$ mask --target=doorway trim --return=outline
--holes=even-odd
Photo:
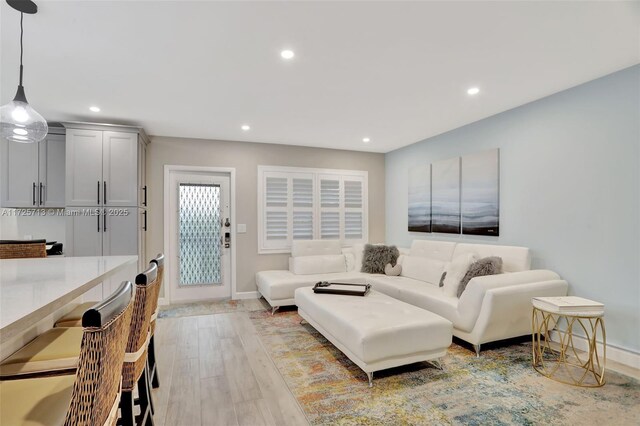
[[[164,253],[169,254],[169,246],[171,226],[167,222],[170,215],[170,207],[169,203],[171,187],[171,183],[169,178],[171,172],[197,172],[224,173],[229,175],[230,179],[230,211],[232,240],[231,253],[231,299],[233,300],[241,298],[236,289],[236,184],[236,169],[228,167],[190,166],[180,165],[170,165],[164,164],[164,174],[163,225],[164,229],[163,234],[163,241]],[[170,300],[170,286],[166,285],[164,297],[160,299],[160,304],[168,304]],[[170,276],[165,273],[165,277]]]

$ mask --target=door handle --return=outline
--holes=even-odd
[[[146,184],[143,188],[144,194],[144,198],[143,205],[146,206],[147,206],[147,188]]]
[[[107,202],[107,185],[106,181],[103,181],[103,195],[104,203],[106,206]]]
[[[35,196],[36,188],[36,184],[37,183],[33,182],[32,191],[32,200],[34,207],[36,204],[36,198],[35,200],[36,194]]]
[[[97,185],[97,204],[100,205],[100,183],[98,180]]]
[[[43,190],[44,186],[40,181],[39,192],[39,204],[42,205],[44,201],[43,198]]]
[[[107,216],[106,212],[107,213],[106,209],[104,210],[103,211],[103,232],[107,232],[107,222],[106,218]]]
[[[101,231],[100,226],[100,213],[99,213],[96,215],[97,219],[97,232],[100,232]]]
[[[146,233],[147,229],[147,211],[144,211],[143,213],[144,217],[144,222],[143,229]]]

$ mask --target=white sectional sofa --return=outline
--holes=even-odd
[[[401,255],[398,261],[402,266],[401,276],[360,273],[364,245],[360,244],[348,249],[342,249],[337,241],[294,241],[288,271],[261,271],[256,274],[256,282],[259,291],[275,311],[281,306],[294,305],[294,293],[297,288],[312,286],[319,281],[366,282],[371,284],[374,290],[439,315],[453,323],[453,335],[474,345],[476,352],[480,353],[480,344],[525,335],[531,333],[531,298],[535,296],[565,296],[569,285],[555,273],[548,270],[530,270],[530,252],[528,248],[496,245],[459,243],[427,240],[415,240],[409,250],[400,249]],[[445,295],[442,289],[438,286],[440,278],[451,260],[464,253],[475,253],[478,257],[499,256],[503,261],[503,274],[472,278],[460,298]]]

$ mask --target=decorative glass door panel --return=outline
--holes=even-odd
[[[222,285],[221,246],[221,185],[213,184],[180,183],[178,201],[178,221],[179,233],[178,237],[179,249],[179,286],[212,285]]]

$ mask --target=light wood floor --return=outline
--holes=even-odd
[[[161,387],[153,391],[155,410],[154,420],[156,426],[241,425],[305,425],[309,424],[297,402],[264,349],[246,311],[202,316],[158,319],[155,341]]]

